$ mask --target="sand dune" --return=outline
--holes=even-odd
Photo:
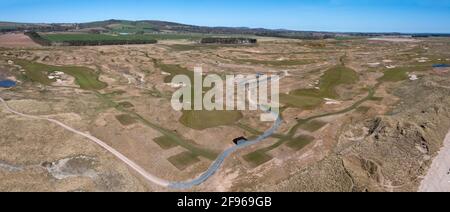
[[[420,192],[450,192],[450,130],[446,137],[444,142],[444,146],[439,153],[439,154],[434,160],[430,169],[429,170],[427,175],[424,180],[423,180],[419,189]]]

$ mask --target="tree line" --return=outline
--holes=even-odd
[[[31,38],[33,41],[43,46],[51,46],[52,43],[48,40],[40,36],[37,32],[32,31],[30,32],[25,32],[24,34]]]

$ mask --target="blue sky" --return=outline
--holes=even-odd
[[[0,21],[35,22],[81,22],[112,19],[147,20],[163,20],[191,24],[209,26],[236,26],[259,27],[278,29],[315,30],[349,32],[439,32],[450,33],[450,0],[72,0],[0,0]]]

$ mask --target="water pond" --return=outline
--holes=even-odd
[[[11,80],[0,80],[0,87],[3,88],[10,88],[16,86],[16,82]]]

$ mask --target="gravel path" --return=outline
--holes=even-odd
[[[5,100],[0,97],[0,101],[5,106],[6,110],[16,115],[30,119],[39,120],[44,120],[55,124],[69,131],[79,135],[95,143],[112,154],[142,176],[143,177],[150,182],[163,187],[168,187],[170,183],[167,181],[159,178],[149,173],[137,164],[122,154],[99,139],[87,133],[79,131],[59,121],[53,119],[25,114],[18,112],[13,109],[7,104]]]

